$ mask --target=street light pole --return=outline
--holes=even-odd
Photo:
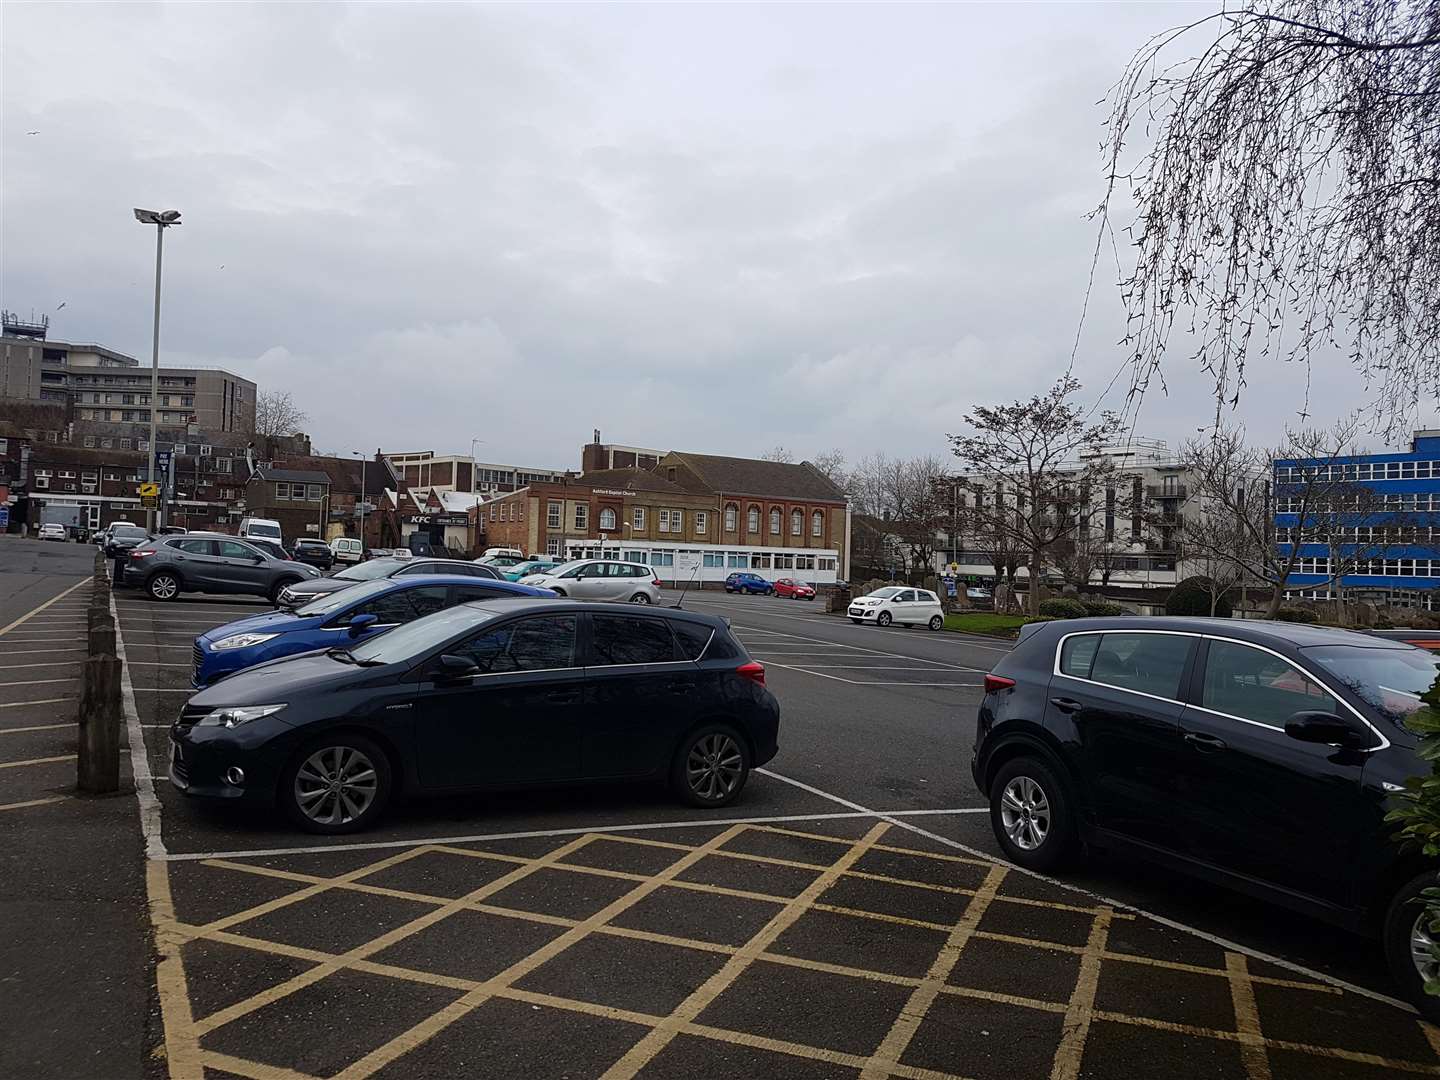
[[[157,452],[157,422],[159,402],[158,387],[158,363],[161,293],[163,242],[164,230],[168,227],[180,224],[181,213],[174,209],[158,211],[135,208],[133,212],[136,220],[143,224],[155,224],[157,232],[152,340],[152,361],[147,476],[147,482],[153,484],[155,480],[155,460]],[[147,532],[154,533],[156,524],[156,510],[150,507],[146,512]]]
[[[351,450],[355,454],[361,457],[361,486],[359,504],[359,536],[362,546],[362,561],[367,547],[365,541],[364,525],[365,515],[365,503],[366,491],[365,478],[366,458],[359,450]]]
[[[472,437],[470,446],[473,507],[475,518],[475,528],[473,549],[478,557],[478,546],[480,533],[479,494],[477,480],[477,464],[475,456],[475,447],[478,442],[483,444],[484,440],[477,437]]]

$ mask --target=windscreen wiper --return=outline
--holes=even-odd
[[[327,650],[325,654],[329,657],[349,663],[358,663],[351,653],[346,649],[339,647],[334,647]]]

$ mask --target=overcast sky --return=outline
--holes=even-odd
[[[154,245],[130,207],[180,207],[186,224],[167,235],[162,362],[219,365],[294,394],[318,449],[469,451],[496,462],[573,467],[594,426],[611,442],[752,456],[779,442],[806,456],[837,445],[849,455],[941,453],[968,407],[1041,392],[1069,361],[1095,236],[1084,215],[1101,197],[1102,97],[1146,36],[1211,9],[1211,5],[1070,4],[945,6],[667,6],[5,5],[3,9],[3,216],[0,298],[9,310],[50,312],[54,338],[98,342],[148,360]],[[1112,260],[1101,265],[1075,367],[1093,401],[1117,371],[1123,323]],[[1168,395],[1147,398],[1136,432],[1178,443],[1213,417],[1207,382],[1175,360]],[[1256,375],[1237,417],[1267,441],[1300,409],[1305,372],[1275,364]],[[1364,400],[1362,385],[1340,365],[1314,378],[1310,413],[1326,420]]]

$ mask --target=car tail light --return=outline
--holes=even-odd
[[[156,553],[155,549],[132,549],[130,553],[130,558],[142,558],[154,555]]]
[[[739,666],[736,670],[737,674],[763,687],[765,683],[765,669],[762,663],[751,661]]]
[[[652,585],[657,588],[661,587],[661,580],[657,577],[652,580]]]
[[[988,694],[1015,687],[1016,683],[1014,679],[987,673],[984,677],[983,690]]]

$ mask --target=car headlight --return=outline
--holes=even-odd
[[[322,575],[320,570],[307,564],[303,564],[309,576],[318,578]]]
[[[275,714],[285,708],[285,704],[225,707],[214,710],[197,721],[197,726],[221,726],[232,728],[248,722]]]
[[[266,642],[279,635],[272,633],[242,633],[219,640],[211,645],[213,651],[223,651],[248,647]]]

